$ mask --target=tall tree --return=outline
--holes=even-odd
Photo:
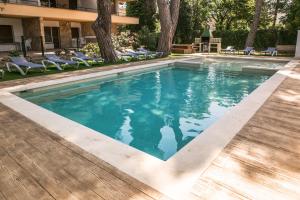
[[[178,22],[175,35],[174,37],[174,41],[177,43],[191,43],[193,40],[193,16],[193,11],[191,2],[188,0],[181,0],[181,4],[180,6]]]
[[[97,6],[98,16],[96,20],[92,25],[92,27],[95,33],[100,50],[101,55],[105,62],[115,62],[119,59],[118,58],[115,51],[114,52],[114,48],[111,36],[111,27],[112,21],[111,17],[112,9],[112,4],[111,0],[97,0]]]
[[[276,0],[275,4],[274,5],[274,13],[272,23],[272,29],[275,29],[277,19],[278,13],[279,8],[280,0]]]
[[[250,31],[247,38],[245,45],[245,47],[253,46],[255,39],[257,30],[258,30],[260,19],[261,12],[263,4],[263,0],[256,0],[255,7],[255,12],[252,23],[250,29]]]
[[[145,25],[151,32],[155,32],[157,28],[158,23],[157,10],[157,5],[156,0],[136,0],[134,1],[128,1],[127,3],[126,10],[126,14],[127,16],[138,17],[139,19],[139,24],[131,25],[127,25],[127,29],[131,31],[137,32],[142,29]]]
[[[291,0],[293,1],[289,2],[288,3],[285,9],[286,9],[286,16],[283,17],[283,20],[287,29],[294,31],[296,34],[296,30],[300,30],[300,1],[298,0]]]
[[[157,0],[157,2],[159,10],[159,16],[161,28],[161,31],[158,46],[158,51],[164,52],[165,57],[171,53],[172,42],[176,29],[178,21],[180,4],[180,0]]]
[[[231,30],[235,28],[238,29],[242,29],[247,28],[248,24],[248,23],[245,22],[249,21],[252,17],[252,13],[250,12],[252,9],[252,2],[248,0],[212,0],[208,3],[210,11],[209,9],[209,11],[212,19],[214,20],[215,24],[217,30]]]

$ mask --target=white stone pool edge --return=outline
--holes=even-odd
[[[192,59],[190,58],[176,60],[162,61],[157,63],[130,67],[65,78],[7,88],[0,90],[0,102],[67,140],[77,145],[88,152],[105,161],[122,171],[174,199],[183,199],[183,197],[192,187],[192,186],[201,173],[207,168],[214,159],[264,103],[280,84],[291,72],[299,61],[292,60],[237,105],[229,110],[225,115],[188,144],[167,161],[163,161],[149,155],[134,148],[117,141],[75,122],[43,108],[16,96],[12,92],[34,89],[42,87],[46,87],[70,82],[103,77],[112,76],[117,73],[132,71],[149,69],[151,68],[171,65],[176,61],[186,61]]]

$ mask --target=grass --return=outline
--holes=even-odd
[[[52,74],[56,74],[60,73],[67,72],[82,70],[95,68],[107,66],[122,64],[138,62],[139,61],[144,61],[142,60],[135,60],[133,61],[120,61],[116,63],[103,63],[91,65],[92,66],[88,67],[82,64],[77,68],[70,66],[66,66],[64,70],[62,71],[56,70],[58,69],[54,66],[48,66],[46,71],[44,72],[39,71],[41,70],[30,70],[27,75],[23,76],[17,71],[13,71],[11,72],[5,71],[5,74],[3,78],[1,79],[0,77],[0,82],[12,80],[21,79],[32,77],[48,75]],[[157,58],[152,58],[154,59],[146,59],[149,60],[153,60]]]

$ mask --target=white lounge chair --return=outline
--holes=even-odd
[[[63,59],[56,55],[52,54],[48,54],[44,56],[48,59],[42,61],[43,65],[44,64],[48,63],[53,64],[58,68],[60,68],[60,70],[63,70],[63,68],[65,65],[74,66],[77,68],[78,68],[80,63],[78,61],[70,60]]]
[[[43,64],[39,64],[27,61],[23,56],[18,56],[20,57],[10,57],[11,62],[7,62],[6,65],[8,71],[11,72],[12,70],[12,68],[14,68],[18,71],[19,71],[21,75],[25,75],[27,74],[29,70],[34,69],[41,69],[39,70],[44,71],[46,70],[46,66]]]
[[[227,48],[223,49],[221,49],[221,53],[222,52],[226,53],[224,54],[229,53],[234,53],[236,51],[234,47],[235,46],[227,46]]]
[[[264,55],[269,54],[272,56],[276,55],[277,57],[278,53],[278,52],[276,48],[274,47],[268,47],[267,50],[261,52],[264,53],[266,54]]]
[[[254,51],[254,47],[247,47],[243,50],[241,50],[245,53],[243,54],[250,55],[254,54],[255,50]]]
[[[164,53],[162,52],[154,51],[150,51],[146,49],[141,47],[142,48],[138,48],[139,53],[140,52],[144,52],[147,56],[151,57],[155,56],[156,57],[162,57]]]
[[[105,61],[101,58],[93,58],[85,55],[84,53],[80,52],[74,52],[74,55],[77,57],[72,57],[71,60],[76,61],[82,62],[83,63],[87,66],[90,66],[88,62],[89,61],[91,61],[97,63]]]
[[[137,55],[133,55],[128,53],[124,53],[117,50],[115,50],[116,53],[119,59],[127,61],[129,61],[129,58],[135,58],[136,56]]]
[[[135,51],[131,49],[125,49],[125,52],[140,60],[146,59],[147,57],[147,53],[139,51]]]

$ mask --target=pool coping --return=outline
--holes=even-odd
[[[163,61],[156,63],[111,70],[82,75],[37,83],[32,83],[21,86],[6,88],[0,90],[0,102],[67,140],[77,145],[88,152],[105,161],[122,171],[165,194],[175,199],[181,199],[191,188],[198,177],[209,165],[214,159],[265,102],[298,63],[297,61],[292,60],[280,70],[245,98],[237,105],[226,112],[226,114],[217,121],[184,147],[167,161],[163,161],[158,159],[127,145],[117,141],[73,121],[38,106],[12,94],[14,92],[32,89],[76,81],[111,76],[117,73],[147,69],[155,67],[165,66],[180,61],[185,61],[193,59],[192,57],[177,60]],[[256,60],[266,60],[263,58]],[[242,117],[239,113],[243,113]]]

